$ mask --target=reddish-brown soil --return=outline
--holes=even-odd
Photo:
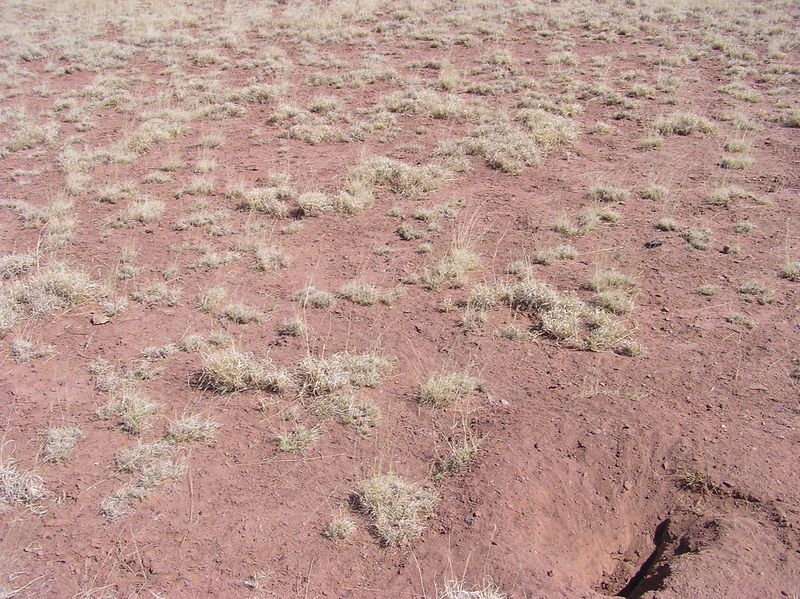
[[[717,166],[729,126],[720,118],[733,111],[758,119],[769,103],[749,105],[716,91],[727,81],[724,61],[706,54],[681,70],[680,107],[644,100],[625,119],[611,120],[620,109],[583,99],[578,142],[514,177],[486,167],[479,158],[441,190],[416,200],[379,192],[375,204],[357,216],[305,218],[299,234],[278,235],[287,221],[276,221],[271,239],[291,257],[290,268],[270,274],[256,273],[245,259],[210,271],[192,267],[199,245],[228,250],[247,223],[269,219],[240,212],[223,193],[227,182],[259,183],[275,172],[289,172],[300,189],[334,190],[361,157],[384,155],[423,163],[437,141],[465,135],[473,125],[402,115],[400,135],[390,141],[308,144],[278,137],[282,129],[266,122],[275,105],[250,106],[241,118],[191,122],[184,134],[129,165],[98,165],[91,188],[122,180],[139,180],[171,155],[192,164],[202,133],[222,132],[210,205],[230,210],[228,224],[235,234],[215,239],[203,230],[176,231],[171,227],[195,200],[173,194],[193,177],[185,168],[171,182],[148,186],[148,193],[168,203],[159,223],[109,230],[104,221],[122,207],[95,203],[90,192],[76,198],[77,234],[56,256],[102,280],[112,276],[122,247],[137,247],[143,271],[132,281],[115,282],[121,295],[173,268],[184,297],[176,308],[135,303],[105,325],[92,325],[96,303],[28,322],[14,330],[56,348],[54,356],[17,365],[8,352],[14,333],[3,339],[0,391],[4,454],[41,475],[49,491],[42,513],[11,507],[0,516],[0,558],[5,588],[30,597],[434,597],[449,579],[494,583],[510,597],[599,598],[797,597],[800,592],[800,485],[796,476],[800,420],[795,358],[800,354],[800,285],[777,277],[784,260],[799,257],[800,139],[796,130],[762,118],[752,137],[752,167],[728,172]],[[243,349],[290,367],[310,353],[377,348],[395,361],[391,376],[361,394],[380,409],[380,425],[366,438],[333,422],[305,456],[279,453],[273,441],[285,410],[298,402],[291,394],[271,397],[273,410],[261,412],[263,393],[215,394],[189,384],[203,362],[199,354],[179,353],[158,362],[165,372],[143,386],[162,408],[145,440],[159,438],[170,418],[196,410],[221,424],[213,444],[186,448],[190,473],[135,504],[131,514],[114,522],[97,515],[100,503],[127,480],[110,466],[115,451],[136,441],[94,412],[105,400],[87,366],[97,358],[130,365],[143,349],[223,327]],[[579,259],[534,268],[536,277],[589,299],[581,285],[599,269],[612,266],[633,276],[640,291],[628,320],[645,351],[639,358],[572,350],[544,337],[524,342],[499,339],[492,332],[515,315],[496,310],[477,331],[460,327],[461,311],[442,312],[445,297],[462,304],[474,282],[504,280],[507,263],[562,241],[550,228],[558,217],[580,212],[588,189],[603,180],[634,192],[618,207],[621,223],[572,240]],[[438,258],[468,221],[482,264],[465,289],[431,292],[409,284],[394,305],[363,307],[340,301],[330,310],[308,310],[309,339],[281,337],[277,327],[297,309],[291,295],[307,283],[334,291],[353,277],[390,288],[432,260],[395,235],[398,220],[385,215],[391,205],[405,212],[458,198],[467,202],[458,218],[425,235]],[[463,437],[463,426],[484,440],[473,464],[436,484],[441,500],[423,535],[404,548],[382,548],[360,514],[356,533],[335,544],[320,535],[334,511],[346,508],[360,479],[389,469],[409,480],[424,480],[449,441]],[[42,152],[13,153],[0,160],[1,196],[44,205],[63,188],[55,145]],[[418,386],[429,372],[466,365],[481,379],[480,392],[459,410],[435,411],[416,402]],[[318,68],[300,66],[301,48],[291,39],[278,38],[293,62],[291,101],[304,106],[312,96],[334,92],[353,113],[401,86],[396,82],[333,90],[303,84]],[[651,69],[640,56],[656,47],[647,40],[621,38],[613,46],[576,35],[576,80],[593,78],[589,57],[615,53],[610,77],[629,69]],[[437,49],[426,42],[389,40],[379,49],[401,73],[429,76],[411,62],[446,56],[457,68],[467,68],[491,47]],[[676,109],[696,111],[721,124],[719,135],[671,136],[651,152],[636,147],[654,117]],[[41,60],[25,64],[34,76],[1,106],[27,105],[29,114],[50,109],[53,99],[33,94],[45,83],[55,96],[87,85],[91,74],[52,75]],[[215,284],[225,284],[229,298],[269,311],[260,324],[234,325],[196,311],[193,298]],[[37,465],[44,430],[63,423],[79,424],[85,435],[65,463]],[[549,71],[543,39],[517,32],[501,44],[520,60],[523,74],[542,79]],[[97,127],[77,137],[85,147],[109,146],[135,125],[134,116],[102,111],[93,115]],[[34,249],[41,231],[24,228],[10,210],[0,212],[0,253]],[[664,215],[715,231],[711,250],[692,250],[677,232],[658,232],[652,224]],[[729,209],[708,205],[707,196],[719,184],[736,184],[770,201],[765,205],[736,201]],[[127,62],[128,72],[147,79],[130,90],[137,96],[151,94],[167,81],[143,54]],[[777,298],[769,305],[745,302],[737,287],[752,279],[767,281]],[[737,241],[732,224],[745,219],[756,224],[737,255],[722,253],[723,245]],[[697,493],[680,486],[686,472],[707,473],[714,488]],[[670,188],[666,200],[640,200],[635,193],[654,180]],[[326,49],[357,65],[363,53],[350,45],[332,43]],[[9,175],[17,169],[45,169],[26,186],[10,183]],[[590,135],[585,132],[597,119],[613,123],[615,133]],[[724,318],[741,312],[757,324],[753,330]],[[259,591],[243,584],[257,570],[266,574]],[[230,87],[248,78],[234,69],[221,76]],[[710,299],[694,292],[704,282],[721,287]],[[376,256],[375,245],[390,245],[389,256]],[[263,130],[258,144],[248,137],[254,126]],[[781,62],[800,64],[796,49]],[[489,100],[513,108],[512,97]]]

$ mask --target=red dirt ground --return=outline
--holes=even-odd
[[[144,273],[116,285],[122,295],[173,266],[184,297],[178,307],[131,305],[106,325],[92,325],[96,303],[29,322],[17,331],[54,346],[57,355],[20,365],[4,354],[0,375],[4,451],[29,468],[36,463],[48,425],[78,423],[85,433],[70,461],[36,466],[50,492],[43,515],[16,508],[2,513],[0,559],[25,597],[150,597],[432,597],[452,578],[494,583],[510,597],[586,598],[797,597],[800,592],[800,483],[796,477],[800,419],[793,360],[800,352],[800,286],[776,275],[785,258],[800,253],[797,216],[800,172],[799,130],[762,120],[751,144],[754,165],[743,171],[722,171],[717,164],[726,134],[667,138],[651,152],[635,148],[647,123],[672,107],[643,101],[628,119],[610,120],[618,109],[585,99],[578,143],[511,177],[472,159],[472,170],[422,200],[378,193],[375,204],[356,217],[305,218],[299,234],[279,236],[284,221],[276,221],[272,240],[292,256],[290,269],[258,274],[243,260],[209,271],[191,268],[197,246],[230,247],[232,236],[213,238],[202,230],[174,231],[172,225],[195,200],[172,196],[192,175],[184,170],[171,182],[147,187],[168,206],[159,223],[115,230],[103,223],[121,207],[96,204],[89,193],[76,198],[77,237],[57,255],[102,279],[113,273],[122,247],[136,246]],[[136,504],[130,516],[110,522],[98,515],[98,505],[126,480],[109,466],[115,450],[132,443],[130,436],[93,414],[105,400],[87,366],[99,356],[119,365],[133,362],[142,348],[175,342],[189,332],[215,331],[223,325],[242,348],[290,367],[307,354],[378,347],[395,361],[390,378],[362,394],[380,408],[380,426],[367,438],[332,422],[305,457],[279,453],[272,440],[293,397],[272,398],[278,408],[264,415],[258,402],[266,393],[213,394],[188,384],[202,362],[198,354],[180,353],[163,360],[164,374],[143,386],[162,410],[146,439],[156,439],[168,421],[188,410],[209,415],[221,425],[213,444],[188,448],[189,474]],[[513,315],[509,311],[491,312],[485,326],[470,332],[459,326],[460,312],[442,313],[443,298],[464,302],[474,282],[503,280],[505,266],[529,250],[562,242],[550,225],[586,206],[586,191],[601,180],[635,192],[618,208],[621,224],[573,240],[579,259],[535,267],[534,276],[590,299],[581,286],[598,268],[614,267],[633,276],[640,290],[630,319],[645,353],[637,358],[572,350],[545,338],[517,343],[491,334]],[[257,184],[273,172],[289,172],[300,189],[337,189],[349,168],[365,156],[388,155],[412,163],[425,161],[406,149],[466,134],[469,124],[404,115],[395,140],[311,145],[278,137],[282,128],[265,123],[275,105],[253,105],[242,118],[191,122],[187,132],[131,165],[98,165],[91,186],[142,177],[171,155],[192,163],[201,133],[223,132],[224,145],[214,152],[217,190],[207,198],[213,207],[235,208],[222,191],[229,180]],[[296,308],[290,296],[307,283],[334,291],[352,277],[390,288],[431,261],[394,233],[399,220],[385,216],[388,207],[414,208],[464,198],[460,219],[426,235],[437,257],[445,252],[456,230],[469,220],[483,265],[465,289],[430,292],[411,284],[392,306],[359,307],[340,301],[331,310],[308,310],[309,340],[279,336],[277,328]],[[364,477],[390,469],[410,480],[421,480],[463,425],[484,441],[473,464],[437,484],[441,499],[425,533],[408,547],[382,548],[360,515],[356,533],[335,545],[319,533]],[[43,205],[64,185],[53,146],[39,156],[24,152],[0,158],[1,195]],[[705,55],[682,69],[681,106],[718,121],[731,110],[756,115],[759,109],[715,92],[726,80],[723,61]],[[416,393],[427,372],[470,364],[482,384],[463,410],[439,412],[417,404]],[[321,93],[334,93],[352,110],[372,104],[398,84],[381,82],[358,89],[319,89],[302,83],[319,68],[299,66],[300,45],[283,38],[280,43],[294,63],[291,101],[300,105]],[[52,75],[41,60],[25,64],[36,77],[1,105],[26,104],[29,114],[49,109],[53,99],[32,93],[43,82],[55,96],[90,83],[92,74]],[[215,284],[225,284],[230,298],[270,312],[260,325],[227,324],[192,308],[193,298]],[[393,42],[379,48],[404,73],[412,62],[446,55],[457,68],[469,67],[487,49],[447,49]],[[716,238],[710,251],[691,250],[676,232],[657,232],[652,224],[664,215],[713,228]],[[78,138],[87,148],[110,145],[132,126],[131,117],[107,111],[95,116],[97,127]],[[10,253],[35,247],[40,231],[23,228],[9,210],[0,211],[0,252]],[[503,42],[534,80],[548,73],[538,39],[516,34]],[[707,194],[721,183],[736,184],[771,201],[768,205],[736,203],[728,209],[707,205]],[[640,56],[653,45],[623,38],[613,46],[612,73],[649,68]],[[590,77],[589,57],[610,53],[608,44],[578,37],[576,79]],[[737,288],[752,278],[767,281],[777,297],[769,306],[744,302]],[[127,70],[149,80],[131,91],[151,95],[164,77],[142,57],[129,60]],[[731,225],[743,219],[757,224],[737,256],[721,250],[736,239]],[[698,493],[680,487],[682,472],[708,473],[714,489]],[[670,188],[664,201],[640,200],[634,193],[655,179]],[[230,210],[229,225],[234,231],[268,218]],[[15,168],[46,170],[25,187],[8,182]],[[344,43],[327,47],[342,59],[357,64],[363,52]],[[583,130],[599,119],[614,123],[615,133],[590,135]],[[257,570],[267,574],[260,591],[248,590],[243,582]],[[754,330],[724,319],[738,311],[758,323]],[[710,299],[694,293],[702,282],[720,286]],[[231,87],[247,78],[232,71],[223,77]],[[264,132],[257,146],[247,137],[254,126]],[[377,257],[371,249],[387,243],[393,251]],[[783,62],[800,62],[796,49]]]

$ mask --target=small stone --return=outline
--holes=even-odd
[[[111,321],[111,318],[105,315],[101,314],[93,314],[90,320],[91,324],[96,325],[100,325],[105,324]]]
[[[623,488],[627,491],[629,491],[631,490],[633,486],[631,482],[626,480],[623,484]]]

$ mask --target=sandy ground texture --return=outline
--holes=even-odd
[[[800,430],[800,9],[795,2],[538,1],[190,2],[3,2],[0,13],[0,598],[286,597],[483,599],[624,597],[645,599],[800,597],[800,482],[796,476]]]

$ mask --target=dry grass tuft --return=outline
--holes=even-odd
[[[333,418],[341,424],[353,426],[358,434],[365,436],[377,425],[378,411],[376,407],[370,404],[356,401],[353,394],[346,392],[341,392],[317,397],[311,407],[312,413],[321,418]]]
[[[481,262],[479,257],[471,248],[456,246],[436,264],[425,269],[419,276],[420,281],[425,288],[431,290],[436,290],[444,286],[451,288],[461,288],[467,283],[466,275],[480,266]]]
[[[7,460],[0,465],[0,501],[13,505],[23,505],[29,507],[33,507],[48,494],[42,478],[32,472],[18,470],[15,461]]]
[[[550,265],[559,260],[572,260],[576,258],[578,254],[577,250],[573,246],[562,244],[557,245],[557,246],[544,250],[538,252],[533,256],[532,260],[535,264]],[[510,274],[519,274],[517,273],[512,273],[507,269]]]
[[[416,197],[435,190],[450,178],[450,173],[441,167],[434,165],[415,166],[407,164],[401,161],[385,157],[376,157],[363,162],[349,173],[348,179],[351,184],[358,182],[370,188],[385,188],[396,194],[412,197]]]
[[[165,283],[158,281],[155,281],[145,284],[134,291],[131,296],[133,300],[139,303],[150,305],[154,305],[163,304],[170,307],[177,306],[180,301],[181,295],[180,289],[170,286]]]
[[[793,261],[787,260],[783,265],[780,270],[780,276],[783,278],[793,282],[800,282],[800,261]]]
[[[630,197],[630,193],[626,190],[609,185],[598,185],[591,188],[588,193],[587,196],[589,200],[599,202],[624,202]]]
[[[764,305],[773,303],[775,300],[775,295],[774,291],[761,281],[751,280],[741,284],[738,290],[739,293],[745,296],[746,301],[755,301],[759,304]]]
[[[158,411],[158,405],[150,400],[138,389],[128,386],[123,386],[119,392],[112,399],[97,410],[97,417],[106,420],[113,418],[117,419],[122,429],[129,433],[134,435],[142,433],[148,427],[148,419]]]
[[[419,401],[425,405],[438,409],[445,409],[455,404],[475,392],[478,384],[477,379],[462,372],[433,374],[421,385],[419,397]]]
[[[138,197],[130,202],[124,211],[113,219],[108,222],[109,226],[116,228],[128,227],[134,224],[146,224],[158,221],[165,209],[165,205],[162,201],[145,197]]]
[[[713,235],[710,229],[703,227],[697,228],[689,228],[684,231],[682,235],[684,239],[692,248],[700,250],[707,250],[713,245]]]
[[[137,471],[170,453],[173,448],[171,444],[164,440],[157,440],[150,443],[143,443],[140,441],[134,446],[123,448],[116,452],[114,458],[114,467],[118,472],[129,473]]]
[[[255,389],[277,392],[281,392],[291,385],[292,381],[290,374],[284,369],[277,366],[269,359],[259,361],[250,353],[240,351],[234,347],[203,355],[203,367],[199,377],[199,387],[225,393]]]
[[[184,460],[174,461],[166,459],[145,463],[141,468],[137,477],[118,490],[114,494],[103,501],[100,507],[100,514],[111,520],[117,519],[126,515],[131,511],[134,500],[146,498],[155,490],[168,480],[176,480],[183,477],[188,469]]]
[[[82,304],[99,298],[105,293],[105,289],[83,273],[72,269],[65,264],[55,263],[36,273],[26,280],[17,281],[9,288],[0,291],[0,332],[10,329],[20,319],[26,316],[33,317],[70,309]]]
[[[300,302],[301,307],[328,308],[332,306],[335,302],[335,297],[332,293],[322,290],[318,290],[314,287],[310,285],[294,294],[294,300]]]
[[[351,535],[356,529],[356,525],[351,518],[343,514],[336,514],[324,529],[322,534],[326,538],[333,541],[341,540]]]
[[[0,280],[7,280],[15,278],[29,271],[35,265],[36,261],[35,257],[31,254],[9,254],[0,257]]]
[[[279,450],[283,452],[296,453],[303,453],[320,437],[320,429],[316,427],[309,428],[303,425],[297,425],[294,429],[276,437],[276,443]]]
[[[213,439],[216,432],[219,427],[217,423],[209,419],[205,419],[198,414],[183,415],[169,424],[166,433],[166,439],[173,443],[182,443],[193,442],[210,443]]]
[[[613,269],[598,272],[590,278],[586,285],[587,289],[598,292],[616,289],[635,289],[636,286],[634,282],[628,275],[619,272]]]
[[[437,461],[433,466],[432,475],[433,480],[439,480],[447,475],[461,471],[472,462],[479,449],[481,444],[481,440],[474,440],[467,436],[462,442],[457,444],[451,443],[447,454]]]
[[[373,285],[355,281],[351,281],[342,286],[338,293],[339,296],[356,304],[364,306],[371,306],[375,304],[379,297],[379,289]]]
[[[711,121],[704,117],[689,112],[681,111],[677,111],[670,114],[657,117],[653,124],[654,129],[662,135],[679,135],[684,136],[689,135],[695,132],[708,133],[716,133],[716,127]]]
[[[197,308],[202,312],[207,314],[213,312],[224,300],[228,292],[221,286],[211,288],[198,298],[197,303]]]
[[[51,345],[37,345],[30,340],[18,337],[12,344],[11,351],[14,358],[17,363],[25,363],[32,360],[52,355],[57,352]]]
[[[437,593],[436,599],[506,599],[507,596],[501,592],[499,588],[490,583],[486,584],[482,587],[469,587],[463,580],[452,580],[446,582],[445,588]]]
[[[314,396],[321,396],[331,394],[346,388],[351,385],[357,387],[374,387],[379,383],[382,376],[391,368],[392,364],[390,360],[371,352],[356,354],[344,352],[334,354],[328,357],[322,357],[308,356],[302,360],[298,366],[298,376],[301,395]]]
[[[264,314],[258,309],[244,304],[239,303],[228,305],[223,311],[223,316],[232,322],[239,324],[248,324],[261,322]]]
[[[43,454],[43,461],[52,463],[66,460],[70,457],[78,441],[83,435],[82,430],[76,426],[66,426],[62,427],[53,427],[48,429]]]
[[[426,520],[433,512],[439,499],[435,492],[424,489],[419,484],[407,482],[392,473],[374,476],[361,482],[355,494],[355,499],[360,511],[371,519],[375,532],[385,546],[403,546],[423,532]]]

